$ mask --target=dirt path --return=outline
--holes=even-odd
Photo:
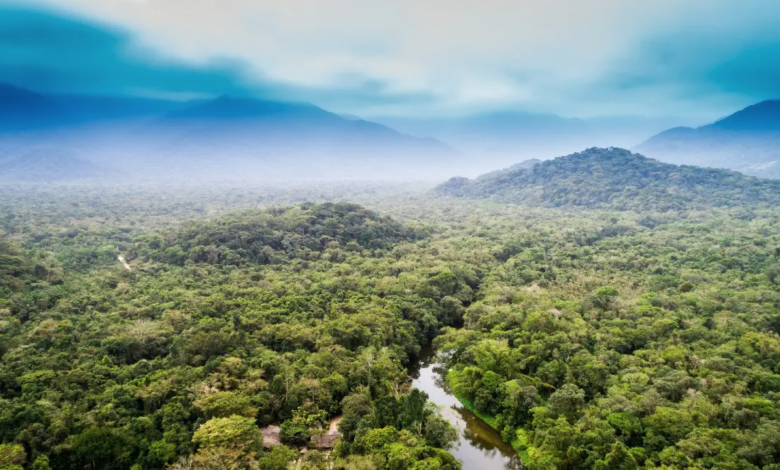
[[[341,414],[331,419],[329,423],[329,428],[328,432],[331,433],[337,433],[338,431],[338,425],[342,418]]]
[[[130,271],[131,269],[131,267],[126,260],[124,256],[120,254],[117,258],[123,265],[126,270]]]

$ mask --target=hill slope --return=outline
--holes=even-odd
[[[109,174],[93,163],[83,159],[69,151],[55,148],[38,148],[27,152],[20,156],[15,158],[0,160],[0,181],[49,182],[103,178]]]
[[[542,162],[531,167],[492,173],[473,180],[454,178],[436,188],[437,193],[458,197],[492,199],[503,202],[528,204],[532,206],[559,207],[565,206],[646,210],[669,210],[695,206],[737,206],[750,203],[780,203],[780,181],[758,179],[730,171],[667,164],[618,148],[603,149],[592,148],[582,152]]]
[[[708,126],[704,126],[704,129],[719,129],[739,131],[759,131],[780,132],[780,100],[768,100],[749,106]]]
[[[287,179],[313,178],[320,179],[418,177],[432,171],[444,171],[444,165],[457,155],[446,145],[436,140],[416,138],[375,123],[362,120],[349,120],[310,104],[261,100],[224,96],[167,114],[137,131],[133,140],[146,144],[146,149],[133,150],[145,167],[158,174],[204,177]],[[132,142],[124,148],[135,146]]]
[[[0,133],[8,132],[33,131],[56,128],[61,129],[105,120],[126,119],[163,114],[182,107],[183,103],[142,98],[111,96],[49,95],[37,93],[17,86],[0,83]]]
[[[73,152],[107,170],[142,179],[268,179],[421,178],[437,171],[440,178],[457,153],[436,139],[412,137],[382,125],[357,118],[347,119],[311,104],[224,96],[211,100],[187,103],[116,96],[69,96],[40,94],[11,85],[0,85],[0,144],[15,148],[18,155],[44,147]],[[72,174],[82,174],[83,167],[61,173],[63,177]]]
[[[334,151],[369,150],[369,154],[389,150],[428,150],[446,153],[451,150],[440,141],[412,137],[382,125],[360,119],[347,119],[308,103],[294,103],[223,96],[218,98],[169,113],[154,124],[156,129],[179,137],[178,145],[184,137],[201,147],[207,145],[224,148],[239,147],[270,150],[280,146],[290,149],[316,149]]]
[[[671,162],[704,166],[728,168],[752,175],[773,178],[780,178],[780,100],[769,100],[748,107],[709,125],[697,128],[678,127],[662,132],[638,146],[636,150],[651,157]]]
[[[167,235],[164,241],[160,238],[151,238],[141,249],[143,257],[165,262],[182,263],[187,260],[212,264],[280,264],[295,258],[307,259],[330,248],[342,247],[352,251],[384,249],[397,243],[421,238],[426,234],[411,229],[392,219],[351,203],[326,203],[318,205],[308,204],[290,208],[280,208],[262,211],[247,211],[222,217],[209,222],[192,222]]]
[[[61,111],[53,101],[43,96],[25,89],[11,85],[0,83],[0,131],[13,131],[28,128],[35,128],[49,124],[54,121]]]

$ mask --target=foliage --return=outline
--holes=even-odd
[[[528,168],[523,167],[487,174],[472,181],[464,178],[454,178],[436,188],[438,193],[451,196],[474,198],[491,198],[499,201],[546,207],[578,206],[630,210],[677,210],[695,207],[739,207],[745,204],[780,204],[780,182],[749,177],[733,171],[667,164],[618,148],[603,149],[592,148],[582,152],[542,162]]]
[[[449,366],[448,383],[520,450],[530,469],[655,468],[708,469],[775,469],[780,463],[780,284],[780,209],[761,203],[763,191],[735,180],[734,189],[712,185],[694,205],[667,193],[627,194],[592,204],[603,210],[569,210],[571,191],[545,200],[543,208],[416,195],[359,195],[373,210],[341,203],[232,211],[281,201],[252,191],[150,192],[126,189],[46,188],[1,189],[0,222],[3,232],[0,299],[0,457],[24,451],[24,460],[3,465],[42,469],[285,468],[299,453],[284,446],[263,451],[259,427],[280,422],[288,443],[305,444],[339,414],[342,437],[325,465],[348,469],[458,469],[461,464],[448,452],[458,437],[422,392],[411,390],[407,369],[432,339]],[[631,211],[652,201],[675,212]],[[321,468],[323,455],[314,453],[300,465]],[[742,208],[720,202],[739,193]],[[116,261],[118,251],[130,261],[130,271]],[[543,162],[540,177],[557,167]],[[636,178],[629,160],[625,178]]]
[[[380,249],[387,248],[398,242],[412,240],[423,236],[387,217],[380,216],[357,205],[343,203],[307,204],[291,208],[275,208],[264,211],[248,211],[226,216],[211,222],[192,222],[184,225],[172,233],[151,236],[144,239],[139,250],[139,256],[176,264],[183,264],[187,262],[229,265],[254,264],[277,264],[293,259],[314,259],[327,249],[341,248],[348,251]]]
[[[22,465],[26,462],[27,456],[23,446],[14,444],[0,444],[0,469],[5,470],[19,470],[23,469]]]
[[[272,448],[261,457],[258,460],[258,470],[288,470],[290,462],[291,462],[298,458],[298,452],[285,446],[277,446]]]
[[[262,444],[262,436],[253,419],[234,415],[227,418],[214,418],[201,425],[193,436],[193,442],[199,445],[201,450],[208,450],[212,448],[227,448],[245,454],[258,451]]]
[[[188,467],[209,468],[279,467],[281,450],[263,454],[258,426],[281,421],[283,442],[302,446],[345,406],[341,402],[359,389],[366,393],[368,410],[389,397],[405,404],[407,384],[404,367],[442,327],[460,321],[458,306],[472,298],[471,285],[442,261],[415,267],[413,260],[426,250],[427,229],[415,228],[351,204],[306,204],[296,207],[242,212],[207,222],[186,223],[175,229],[113,231],[90,228],[89,235],[68,227],[61,236],[56,225],[46,227],[43,234],[27,238],[27,244],[3,245],[14,257],[4,266],[26,266],[38,259],[53,259],[52,269],[64,269],[64,283],[45,281],[28,270],[5,269],[20,282],[0,297],[0,440],[21,442],[36,455],[46,453],[52,468],[162,468],[189,454]],[[396,421],[419,438],[419,446],[452,444],[452,429],[416,395],[413,401],[427,411]],[[113,265],[118,247],[133,265],[133,270],[108,267],[102,255],[73,256],[95,246],[105,246]],[[219,246],[218,258],[190,256],[211,245]],[[167,257],[170,248],[182,250],[186,259]],[[273,250],[273,261],[259,255],[268,246]]]
[[[473,302],[464,312],[465,330],[448,329],[435,340],[451,365],[447,380],[455,393],[472,401],[479,412],[498,417],[507,425],[501,434],[507,442],[522,436],[522,447],[527,449],[526,465],[531,469],[628,468],[766,468],[777,463],[778,389],[775,384],[780,356],[780,330],[777,323],[780,294],[771,274],[779,253],[780,240],[773,228],[778,222],[776,210],[754,208],[750,210],[688,212],[650,227],[644,225],[647,214],[587,213],[529,222],[524,235],[534,240],[487,273]],[[607,224],[628,227],[620,231],[605,231]]]

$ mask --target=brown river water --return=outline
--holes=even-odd
[[[427,348],[421,353],[417,370],[411,370],[413,381],[412,386],[427,393],[430,400],[441,408],[442,414],[454,426],[458,429],[460,438],[458,447],[451,451],[463,464],[463,470],[520,470],[524,468],[522,462],[512,447],[501,440],[499,433],[492,428],[467,409],[450,393],[443,376],[444,372],[443,365],[435,363],[435,354],[433,349]]]

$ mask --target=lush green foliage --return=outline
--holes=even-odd
[[[447,450],[457,437],[423,395],[410,389],[406,368],[432,339],[450,366],[448,380],[454,392],[502,431],[500,436],[521,450],[530,469],[579,469],[648,468],[776,470],[780,464],[780,210],[763,205],[673,212],[631,212],[620,202],[617,211],[566,210],[374,192],[349,197],[366,203],[377,212],[346,203],[232,211],[288,200],[292,195],[254,197],[233,192],[171,193],[168,199],[139,190],[63,187],[53,201],[48,188],[6,192],[0,210],[0,398],[0,467],[19,469],[284,469],[300,454],[284,446],[262,450],[258,427],[278,422],[284,443],[304,444],[338,414],[343,437],[331,454],[312,450],[300,464],[306,469],[458,469],[460,465]],[[116,260],[120,252],[131,262],[129,271]],[[333,199],[302,192],[301,199]]]
[[[454,178],[438,187],[439,193],[457,197],[490,198],[500,201],[547,207],[577,206],[618,209],[666,211],[697,207],[719,206],[735,207],[754,203],[780,204],[780,182],[773,180],[760,180],[732,171],[666,164],[618,148],[604,149],[593,148],[579,153],[542,162],[529,168],[520,167],[488,174],[473,181],[462,178]]]
[[[451,329],[436,340],[452,367],[448,376],[453,391],[484,413],[495,416],[504,438],[526,447],[530,469],[641,468],[645,467],[742,469],[771,468],[780,463],[780,297],[776,272],[780,257],[777,213],[771,212],[744,214],[687,214],[688,220],[653,221],[630,214],[602,222],[588,216],[532,224],[529,231],[519,236],[515,252],[483,279],[477,298],[464,315],[465,329]]]
[[[422,460],[433,459],[452,469],[460,467],[442,448],[453,443],[451,429],[433,412],[408,412],[404,366],[442,327],[458,321],[461,302],[469,302],[474,291],[442,261],[417,262],[430,247],[414,245],[425,233],[350,204],[328,204],[248,212],[161,232],[138,231],[137,236],[91,228],[63,241],[49,226],[43,234],[29,238],[30,253],[53,246],[52,258],[67,266],[66,282],[23,282],[28,255],[20,248],[5,244],[4,273],[16,280],[0,302],[3,353],[0,369],[0,439],[23,444],[31,457],[46,455],[54,468],[159,468],[175,462],[179,455],[195,454],[189,464],[199,468],[273,466],[258,446],[258,425],[281,422],[290,443],[303,444],[328,417],[347,411],[354,396],[365,400],[369,410],[382,403],[382,422],[361,414],[339,455],[370,452],[375,449],[351,448],[352,442],[374,427],[395,426],[404,433],[396,443]],[[111,245],[127,249],[133,268],[128,271],[115,261],[115,248],[104,255],[71,258],[73,245]],[[213,247],[219,252],[214,257],[201,255]]]
[[[269,211],[250,211],[227,216],[211,222],[196,222],[185,225],[169,235],[162,234],[148,237],[140,251],[142,257],[182,265],[186,262],[228,265],[255,264],[278,264],[294,259],[304,260],[317,259],[327,248],[340,247],[350,251],[386,249],[402,241],[410,241],[423,236],[389,218],[380,216],[357,205],[328,203],[320,205],[306,204],[300,207],[273,209]]]

